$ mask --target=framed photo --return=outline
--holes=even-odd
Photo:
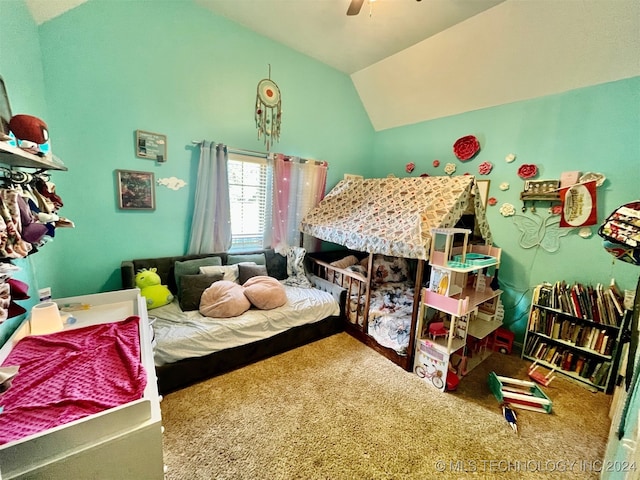
[[[154,160],[161,163],[167,161],[167,139],[166,135],[159,134],[136,129],[136,157]]]
[[[154,174],[150,172],[135,171],[127,170],[116,170],[116,176],[118,192],[119,209],[155,210],[155,203]]]

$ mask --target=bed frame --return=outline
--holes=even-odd
[[[366,280],[372,278],[374,254],[368,254],[367,278],[356,272],[331,265],[333,261],[352,255],[362,259],[366,253],[348,250],[335,250],[310,253],[305,257],[307,270],[314,275],[345,289],[346,296],[345,309],[350,307],[349,299],[354,295],[360,296],[364,294],[364,305],[360,309],[360,302],[356,308],[354,322],[350,321],[349,315],[345,310],[344,319],[344,330],[357,339],[384,356],[407,371],[412,371],[416,328],[418,318],[420,302],[420,288],[416,287],[414,291],[413,306],[409,342],[406,355],[402,355],[392,349],[382,346],[372,337],[368,333],[368,325],[371,289],[371,283]],[[415,286],[421,285],[424,275],[425,260],[418,260],[415,273]]]
[[[328,317],[317,322],[298,326],[269,338],[195,358],[190,358],[156,367],[158,391],[162,394],[167,394],[221,374],[343,331],[345,323],[344,319],[346,292],[344,288],[311,274],[309,278],[315,288],[331,293],[340,306],[340,315]],[[220,256],[226,265],[227,252],[205,255],[191,255],[122,261],[121,270],[123,289],[135,287],[135,274],[139,269],[156,267],[163,283],[175,294],[177,289],[174,278],[174,262],[211,256]],[[286,258],[269,249],[250,252],[242,252],[248,254],[265,253],[267,267],[271,276],[280,279],[287,278]],[[150,317],[154,316],[151,310]]]

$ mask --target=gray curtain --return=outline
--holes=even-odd
[[[188,250],[186,254],[203,254],[229,251],[232,239],[228,180],[228,158],[226,145],[203,141],[200,146],[201,150],[195,195],[195,202]]]

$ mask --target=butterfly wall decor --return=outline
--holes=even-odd
[[[562,229],[559,227],[560,217],[556,215],[550,215],[543,217],[534,213],[533,216],[513,215],[513,222],[521,233],[519,243],[522,248],[527,249],[539,246],[548,252],[553,253],[559,250],[560,246],[560,238],[565,236],[573,229]]]

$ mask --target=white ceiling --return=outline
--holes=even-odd
[[[303,53],[348,74],[358,71],[438,33],[504,1],[500,0],[378,0],[371,3],[366,0],[359,14],[355,16],[345,15],[351,0],[193,0],[198,4],[247,28]],[[26,0],[36,22],[40,24],[83,3],[88,0]]]

